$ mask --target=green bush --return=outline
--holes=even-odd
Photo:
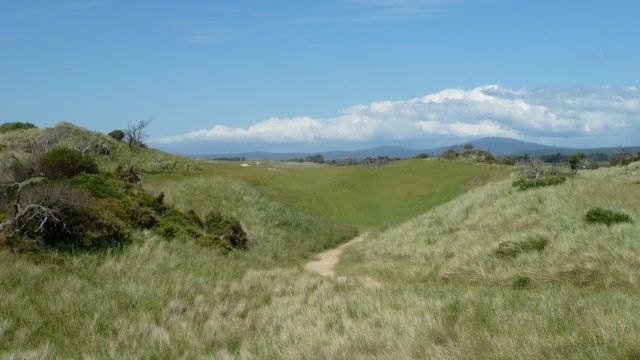
[[[550,176],[546,176],[541,178],[531,179],[519,179],[513,182],[513,186],[523,191],[532,188],[544,187],[549,186],[561,184],[566,181],[566,177],[558,175],[552,175]]]
[[[236,218],[230,217],[214,211],[208,214],[205,218],[203,223],[207,236],[200,242],[206,245],[219,245],[228,250],[235,249],[247,249],[248,241],[247,235],[239,222]]]
[[[88,192],[93,196],[97,198],[121,198],[123,194],[120,190],[121,188],[117,182],[102,175],[90,173],[80,173],[72,178],[72,183],[76,186]]]
[[[19,183],[24,181],[28,179],[34,175],[35,170],[32,164],[26,164],[17,160],[13,160],[7,168],[7,172],[10,176],[12,180]]]
[[[7,123],[3,123],[0,127],[0,134],[9,132],[10,131],[26,129],[30,129],[37,128],[35,125],[27,122],[9,122]]]
[[[123,141],[123,140],[125,137],[125,132],[122,130],[114,130],[110,132],[109,131],[108,136],[118,141]]]
[[[74,186],[68,181],[33,184],[24,189],[24,198],[28,198],[35,203],[55,211],[56,219],[51,217],[47,218],[36,213],[24,217],[20,225],[19,232],[11,233],[14,251],[18,245],[25,251],[24,244],[38,245],[41,249],[52,248],[64,251],[86,250],[93,250],[111,247],[118,247],[129,241],[130,235],[128,229],[122,221],[109,212],[95,206],[86,192]],[[33,248],[27,251],[35,251]]]
[[[608,227],[615,223],[631,223],[633,222],[630,216],[627,214],[606,209],[598,207],[588,210],[584,217],[584,221],[591,224],[606,224]]]
[[[504,258],[511,258],[515,257],[521,253],[528,252],[539,251],[543,251],[547,245],[549,241],[546,237],[535,237],[524,241],[516,242],[508,241],[500,243],[498,247],[494,252],[497,257]]]
[[[64,222],[64,226],[59,223],[53,223],[46,226],[40,237],[43,243],[47,246],[65,251],[80,250],[95,250],[107,248],[116,248],[121,246],[130,241],[130,233],[123,223],[110,212],[104,212],[92,207],[83,207],[73,206],[69,204],[57,204],[63,214]]]
[[[40,159],[38,165],[38,169],[47,179],[54,180],[68,178],[83,172],[90,173],[98,173],[98,167],[94,159],[88,156],[83,156],[77,151],[73,149],[62,147],[58,147],[44,154]]]

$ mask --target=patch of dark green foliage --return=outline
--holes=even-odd
[[[47,179],[54,180],[72,177],[83,172],[90,173],[98,173],[98,167],[94,159],[87,155],[83,156],[79,151],[64,147],[58,147],[44,154],[40,159],[38,165],[38,169]]]
[[[11,131],[27,129],[33,129],[38,127],[34,125],[34,124],[26,122],[8,122],[0,125],[0,134],[9,132]]]
[[[524,241],[507,241],[500,243],[498,247],[494,252],[495,255],[500,258],[513,258],[522,253],[537,251],[539,252],[543,251],[550,241],[544,236],[530,238]]]
[[[605,224],[608,226],[618,223],[632,223],[633,221],[629,215],[624,213],[612,211],[612,210],[611,210],[598,207],[588,210],[584,217],[584,221],[591,224]]]
[[[20,198],[23,208],[28,202],[53,209],[60,219],[43,221],[36,216],[25,216],[0,233],[0,246],[8,247],[13,252],[37,254],[52,249],[63,251],[90,251],[109,248],[119,248],[131,241],[132,230],[147,229],[167,238],[190,237],[203,246],[214,246],[228,251],[247,248],[248,240],[246,233],[237,219],[213,211],[203,221],[192,211],[184,213],[164,203],[164,194],[152,195],[141,189],[136,171],[131,168],[119,168],[113,173],[100,173],[92,159],[72,149],[59,148],[43,154],[36,166],[45,176],[22,187]],[[12,215],[13,205],[18,198],[17,186],[2,187],[0,207],[0,219],[5,219]],[[17,161],[9,166],[14,179],[21,182],[33,175],[33,170]]]
[[[109,131],[108,136],[118,141],[123,141],[125,137],[125,132],[122,130],[114,130],[110,132]]]
[[[520,290],[529,288],[531,284],[531,280],[529,277],[523,276],[518,276],[513,280],[512,284],[512,288],[515,290]]]
[[[564,183],[568,179],[564,176],[556,175],[550,175],[539,178],[531,179],[519,179],[513,182],[513,186],[522,191],[534,188],[544,187],[548,186],[557,185]]]

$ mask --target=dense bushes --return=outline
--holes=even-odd
[[[38,165],[38,169],[47,179],[54,180],[65,178],[69,178],[75,175],[83,172],[92,173],[98,173],[98,168],[96,162],[91,156],[84,156],[78,151],[63,147],[58,147],[44,154],[40,159]]]
[[[4,123],[0,125],[0,134],[9,132],[10,131],[26,129],[30,129],[37,128],[35,125],[27,122],[7,122],[9,123]]]
[[[64,251],[93,250],[108,248],[116,248],[130,242],[132,230],[139,229],[149,229],[167,238],[186,237],[195,239],[198,244],[205,246],[214,246],[225,250],[242,249],[246,248],[248,243],[247,235],[237,219],[215,212],[208,215],[204,222],[192,211],[184,213],[164,203],[162,193],[156,196],[147,193],[137,185],[128,181],[126,173],[136,173],[132,168],[130,172],[122,170],[112,174],[82,172],[68,179],[50,175],[49,180],[41,180],[24,186],[22,190],[22,198],[46,208],[56,215],[56,219],[46,219],[33,213],[8,227],[0,235],[0,244],[19,252],[40,252],[53,248]],[[17,201],[16,187],[7,187],[3,194],[5,199],[12,199],[0,203],[0,208],[4,213],[1,218],[11,215],[11,201]],[[70,173],[62,171],[63,176]]]
[[[627,214],[614,211],[598,207],[588,210],[584,217],[584,221],[588,223],[595,224],[605,224],[609,226],[616,223],[631,223],[632,221],[631,217]]]

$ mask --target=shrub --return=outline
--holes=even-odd
[[[582,168],[583,164],[583,160],[587,157],[584,153],[580,152],[574,154],[569,157],[569,164],[571,169],[575,172]]]
[[[207,236],[200,241],[206,245],[219,245],[229,250],[234,249],[243,249],[247,248],[248,240],[246,233],[237,219],[232,217],[226,216],[218,212],[213,211],[206,216],[203,223]]]
[[[80,207],[69,204],[59,204],[58,206],[63,214],[64,221],[64,225],[53,223],[47,225],[40,237],[43,243],[48,246],[63,250],[96,250],[111,247],[118,247],[130,241],[130,234],[122,222],[109,212],[105,212],[95,208],[89,207]]]
[[[606,224],[608,227],[615,223],[631,223],[633,222],[630,216],[627,214],[606,209],[598,207],[588,210],[584,217],[584,221],[591,224]]]
[[[129,241],[129,232],[122,222],[117,218],[111,212],[95,207],[87,193],[66,181],[32,185],[24,189],[24,197],[31,199],[35,203],[50,209],[55,209],[59,221],[51,220],[46,220],[41,216],[26,216],[15,238],[17,244],[21,243],[25,244],[27,239],[35,240],[32,244],[38,244],[44,248],[53,248],[65,251],[78,250],[94,250],[109,247],[117,247]]]
[[[135,184],[140,182],[140,177],[138,176],[138,172],[135,170],[133,166],[129,166],[123,167],[119,165],[116,169],[115,171],[115,175],[119,178],[129,183]]]
[[[546,237],[540,236],[523,241],[517,242],[508,241],[500,243],[498,247],[494,252],[497,257],[504,258],[511,258],[515,257],[521,253],[527,252],[538,251],[543,251],[547,245],[549,241]]]
[[[7,123],[3,123],[0,127],[0,134],[5,133],[16,130],[29,129],[33,129],[38,127],[36,125],[26,122],[9,122]]]
[[[125,136],[125,132],[122,130],[114,130],[110,132],[109,131],[108,136],[118,141],[123,141],[123,140]]]
[[[74,185],[89,192],[93,196],[99,198],[120,198],[122,195],[118,188],[117,184],[106,177],[97,174],[89,173],[81,173],[73,177],[72,182]]]
[[[33,168],[33,164],[26,164],[17,160],[13,160],[7,167],[7,172],[13,181],[20,183],[28,179],[34,175],[35,169]]]
[[[90,173],[98,173],[98,168],[94,159],[88,156],[83,156],[77,151],[73,149],[62,147],[58,147],[44,154],[40,159],[38,165],[38,170],[44,174],[44,176],[51,180],[54,180],[73,177],[73,176],[83,172]]]
[[[566,181],[566,177],[559,175],[553,175],[551,176],[546,176],[541,178],[531,179],[519,179],[513,182],[513,186],[518,188],[518,189],[523,191],[532,188],[544,187],[549,186],[561,184]]]

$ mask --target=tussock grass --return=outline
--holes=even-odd
[[[150,233],[137,233],[135,242],[119,252],[65,256],[38,264],[8,253],[0,253],[0,351],[4,358],[143,358],[291,359],[369,359],[412,358],[455,359],[630,359],[640,357],[639,234],[638,224],[626,223],[609,227],[585,224],[582,217],[589,208],[598,207],[623,211],[636,219],[640,212],[638,191],[628,191],[640,177],[640,165],[631,163],[630,167],[583,172],[559,186],[517,191],[507,180],[475,189],[416,218],[377,233],[348,249],[338,266],[338,274],[368,276],[385,281],[384,288],[372,288],[360,283],[340,284],[302,270],[305,255],[330,246],[354,232],[352,228],[335,225],[276,202],[243,182],[217,177],[190,176],[149,184],[151,191],[165,191],[165,200],[202,215],[212,208],[238,217],[246,228],[253,243],[248,251],[223,254],[196,246],[187,238],[166,241]],[[520,245],[516,256],[497,257],[495,251],[504,242]],[[549,239],[542,250],[531,241],[536,239]]]
[[[605,228],[585,224],[582,219],[587,209],[597,206],[622,209],[636,216],[640,210],[640,193],[629,191],[629,185],[637,176],[639,164],[635,164],[627,169],[602,169],[581,173],[566,184],[523,192],[514,190],[507,181],[495,183],[474,190],[425,214],[371,238],[366,244],[359,244],[348,250],[343,263],[345,272],[380,277],[384,279],[457,282],[473,284],[501,284],[508,287],[516,276],[530,277],[534,285],[567,283],[595,288],[617,288],[640,289],[640,282],[636,274],[640,267],[640,231],[636,225],[627,223]],[[501,258],[493,255],[500,244],[519,244],[518,256]],[[548,238],[544,251],[521,251],[531,239]]]

